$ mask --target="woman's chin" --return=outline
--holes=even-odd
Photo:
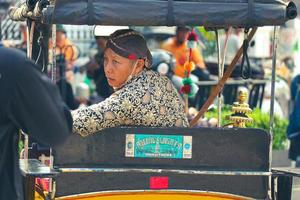
[[[111,79],[107,78],[108,83],[111,87],[116,88],[120,88],[123,84],[119,82],[114,79]]]
[[[113,81],[112,80],[108,80],[108,84],[112,87],[114,88],[118,88],[118,84],[117,84]]]

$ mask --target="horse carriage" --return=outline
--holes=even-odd
[[[191,128],[177,128],[119,127],[107,129],[98,134],[83,138],[78,135],[72,135],[64,145],[51,150],[54,160],[48,167],[34,159],[20,159],[20,166],[23,174],[26,191],[26,199],[34,199],[36,190],[35,183],[35,178],[51,178],[48,195],[44,199],[141,199],[231,199],[290,199],[293,176],[300,176],[296,169],[271,169],[271,162],[273,123],[273,103],[271,103],[270,124],[270,133],[260,129],[244,128],[192,128],[195,123],[221,91],[241,55],[246,53],[243,45],[224,73],[220,73],[218,83],[194,120],[191,121]],[[48,50],[47,42],[38,42],[38,38],[47,41],[50,37],[55,42],[55,34],[56,24],[91,25],[177,26],[181,25],[196,26],[202,26],[215,31],[222,28],[234,27],[245,28],[245,38],[249,43],[258,26],[274,26],[272,89],[272,97],[274,98],[277,26],[282,25],[287,21],[297,16],[296,5],[292,2],[268,0],[136,0],[90,0],[86,1],[80,0],[67,1],[63,0],[56,0],[48,5],[47,1],[29,1],[21,7],[11,10],[10,15],[13,20],[27,20],[29,36],[28,45],[28,55],[42,65],[48,62]],[[49,65],[52,70],[56,68],[54,51],[52,60]],[[43,53],[42,59],[38,59],[40,47]],[[221,61],[219,67],[220,72],[222,68]],[[52,35],[48,30],[52,28]]]

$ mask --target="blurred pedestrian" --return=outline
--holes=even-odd
[[[184,64],[188,61],[189,57],[188,39],[188,35],[191,28],[183,26],[179,26],[176,30],[176,36],[172,38],[170,38],[164,43],[163,43],[161,48],[172,53],[176,60],[176,65],[174,69],[174,75],[178,77],[183,78],[185,77],[185,73]],[[199,80],[209,80],[209,73],[206,69],[205,63],[201,53],[198,48],[194,48],[192,52],[191,60],[195,63],[196,67],[195,68],[192,72],[193,75],[197,76]]]
[[[300,92],[299,88],[300,84],[300,75],[297,75],[292,81],[291,86],[291,90],[292,108],[291,113],[289,118],[289,122],[287,130],[287,136],[290,141],[289,158],[292,160],[296,161],[296,167],[300,167]]]

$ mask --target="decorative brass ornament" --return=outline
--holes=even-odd
[[[232,108],[232,112],[234,113],[229,116],[227,116],[227,119],[231,121],[233,125],[233,127],[245,128],[246,126],[246,122],[250,123],[254,122],[252,118],[247,115],[253,112],[252,111],[252,110],[246,102],[247,102],[248,96],[248,92],[245,90],[240,90],[238,96],[238,102],[234,102]]]

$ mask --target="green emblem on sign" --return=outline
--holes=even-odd
[[[148,134],[126,134],[126,143],[125,156],[128,157],[152,158],[165,158],[190,159],[192,156],[192,136],[172,135],[160,135],[154,134],[156,135]]]

